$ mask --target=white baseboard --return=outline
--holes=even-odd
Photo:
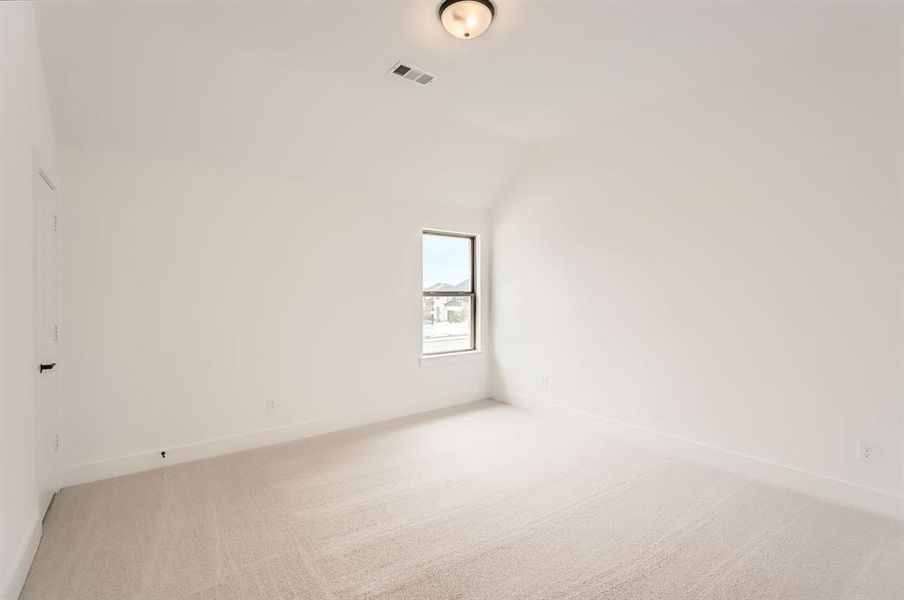
[[[60,470],[58,484],[60,488],[163,467],[255,448],[267,446],[371,424],[393,419],[474,402],[473,398],[400,404],[376,410],[321,418],[176,446],[166,446],[166,459],[161,458],[159,449],[64,467]]]
[[[720,469],[792,489],[796,491],[899,519],[904,521],[904,498],[887,492],[828,477],[793,467],[728,450],[572,408],[510,392],[503,392],[496,395],[496,400],[529,409],[547,416],[613,435],[630,442]]]
[[[19,596],[29,571],[42,536],[42,523],[40,517],[34,523],[28,535],[24,538],[8,572],[2,574],[4,578],[0,583],[0,600],[16,600]]]

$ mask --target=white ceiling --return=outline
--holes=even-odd
[[[179,147],[193,148],[196,154],[221,154],[220,159],[279,162],[284,155],[318,157],[325,151],[343,152],[350,144],[379,152],[387,140],[400,138],[410,145],[442,145],[439,156],[455,161],[470,153],[481,164],[505,169],[531,144],[594,123],[652,99],[678,91],[861,20],[892,18],[895,5],[842,3],[643,2],[499,0],[493,27],[479,39],[461,42],[444,32],[435,13],[439,1],[362,0],[321,2],[44,2],[39,5],[39,26],[56,133],[61,143],[158,152]],[[386,74],[397,59],[423,67],[438,77],[425,88]]]

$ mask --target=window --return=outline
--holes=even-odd
[[[422,355],[431,355],[476,350],[476,325],[475,258],[476,240],[474,236],[430,231],[423,232],[423,320]]]

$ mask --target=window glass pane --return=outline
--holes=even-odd
[[[471,291],[471,238],[444,235],[424,234],[423,239],[423,291]]]
[[[474,348],[472,336],[472,296],[424,296],[423,301],[423,354],[434,354],[438,353],[470,350]]]

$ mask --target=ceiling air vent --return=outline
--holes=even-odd
[[[424,85],[431,83],[435,78],[435,76],[425,72],[424,70],[399,62],[394,65],[390,71],[390,73],[415,82]]]

